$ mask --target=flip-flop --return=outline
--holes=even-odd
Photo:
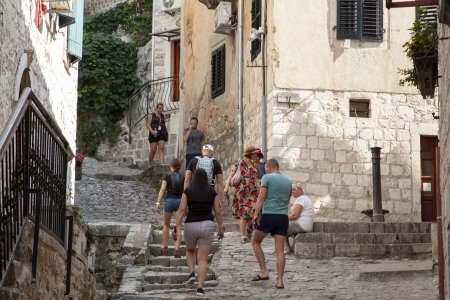
[[[276,288],[279,289],[284,289],[284,284],[278,285],[277,283]]]
[[[252,281],[258,281],[265,280],[269,280],[269,279],[268,275],[267,277],[262,277],[258,274],[257,276],[253,277]]]

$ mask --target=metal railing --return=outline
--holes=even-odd
[[[169,77],[167,78],[159,79],[146,82],[129,97],[128,102],[129,105],[127,117],[127,123],[129,131],[129,142],[131,145],[132,139],[132,130],[140,124],[147,116],[149,114],[155,111],[158,103],[162,103],[164,107],[164,112],[171,112],[179,109],[179,81],[178,77]]]
[[[23,93],[10,120],[0,136],[0,280],[0,286],[3,286],[5,277],[14,255],[15,248],[26,220],[35,221],[35,227],[39,234],[39,228],[45,230],[54,237],[63,245],[65,236],[66,181],[68,161],[74,157],[61,131],[31,90],[27,88]],[[36,232],[32,265],[33,277],[36,277],[37,253]]]

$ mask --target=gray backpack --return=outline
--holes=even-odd
[[[198,161],[196,167],[197,168],[201,168],[205,170],[207,174],[208,178],[208,180],[213,186],[214,182],[213,180],[214,174],[214,166],[213,161],[216,159],[205,156],[201,157],[197,156],[195,157]]]

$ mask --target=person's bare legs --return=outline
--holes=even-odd
[[[257,260],[260,267],[259,277],[268,277],[268,271],[266,266],[264,253],[262,249],[261,244],[264,239],[267,235],[267,234],[259,230],[255,230],[253,234],[252,240],[252,244],[255,256]]]
[[[159,140],[157,144],[158,146],[158,151],[160,164],[164,164],[164,154],[165,142],[164,140],[160,140],[160,142]]]
[[[189,269],[189,273],[195,272],[196,256],[196,245],[192,245],[190,246],[186,246],[186,261]]]
[[[290,254],[291,250],[290,243],[289,241],[289,237],[287,236],[286,236],[285,241],[285,252],[289,252]]]
[[[198,262],[198,287],[203,288],[204,286],[204,282],[205,282],[208,269],[208,258],[210,247],[209,245],[199,245],[198,248],[197,258]]]
[[[240,219],[240,226],[241,238],[247,237],[246,236],[246,232],[247,232],[246,230],[248,222],[248,220],[242,217]]]
[[[285,261],[284,246],[286,238],[285,236],[280,235],[276,235],[274,236],[275,240],[275,249],[277,257],[277,287],[283,286],[283,275],[285,267]]]
[[[168,247],[169,234],[170,228],[170,223],[173,213],[164,212],[163,219],[164,224],[163,227],[163,237],[162,235],[163,245],[164,247]]]
[[[149,165],[150,167],[153,163],[154,157],[156,153],[158,143],[156,142],[152,142],[151,144],[150,142],[150,146],[149,161]]]
[[[181,228],[177,228],[177,240],[175,242],[175,249],[178,250],[179,250],[181,243],[182,236],[181,232]],[[174,211],[175,216],[177,213],[177,211]]]

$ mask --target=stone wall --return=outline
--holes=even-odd
[[[126,2],[131,2],[131,0],[85,0],[84,2],[85,12],[85,16],[95,15],[96,14],[105,12],[117,6],[118,4]]]
[[[352,92],[289,91],[291,99],[287,104],[284,91],[275,92],[272,101],[273,108],[269,138],[269,156],[277,158],[280,162],[283,170],[293,179],[302,183],[307,194],[314,198],[317,216],[335,219],[364,219],[361,210],[372,208],[372,164],[370,147],[381,146],[381,171],[383,208],[390,211],[386,219],[390,221],[421,221],[420,190],[420,135],[437,135],[438,126],[431,113],[436,110],[433,99],[424,100],[419,96]],[[348,98],[362,98],[371,100],[371,118],[361,118],[349,117]]]
[[[70,294],[65,296],[66,288],[66,272],[67,250],[54,238],[41,229],[40,234],[38,253],[36,282],[32,281],[32,255],[34,232],[34,224],[28,221],[25,226],[19,241],[15,256],[14,264],[8,275],[8,280],[17,292],[18,299],[95,299],[96,294],[95,281],[93,273],[93,266],[86,251],[86,243],[77,243],[77,237],[74,238],[72,257],[71,278]],[[79,231],[79,238],[84,239],[84,232]],[[0,294],[1,298],[8,299],[7,294]]]
[[[450,240],[448,236],[450,227],[450,90],[448,84],[450,77],[450,41],[447,39],[441,39],[439,47],[439,74],[442,76],[439,80],[439,96],[440,100],[439,111],[439,141],[441,161],[440,162],[440,179],[442,210],[442,214],[445,262],[445,281],[446,299],[450,299],[450,275],[449,271],[450,261],[449,257],[450,253]],[[450,35],[450,27],[440,23],[440,28],[439,36],[446,37]]]

